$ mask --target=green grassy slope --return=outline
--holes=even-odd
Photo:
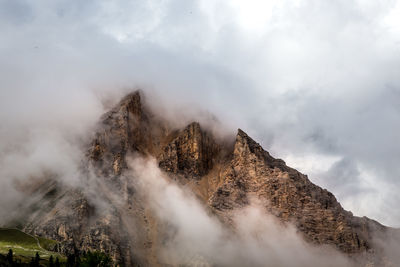
[[[35,256],[37,251],[42,259],[48,259],[52,254],[54,258],[59,257],[60,260],[64,260],[66,258],[64,256],[58,253],[46,250],[53,246],[57,243],[56,241],[38,237],[32,236],[23,232],[19,230],[15,229],[0,228],[0,254],[4,255],[8,253],[9,249],[12,249],[15,256],[22,259],[23,261],[28,260]]]

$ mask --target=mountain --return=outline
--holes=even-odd
[[[368,218],[353,216],[351,212],[344,210],[333,194],[312,183],[307,176],[288,166],[283,160],[274,158],[242,130],[238,130],[234,140],[224,140],[214,136],[213,132],[204,128],[196,121],[181,129],[152,111],[143,99],[142,93],[138,91],[126,96],[110,111],[102,116],[82,162],[82,184],[75,187],[64,184],[51,177],[35,180],[35,186],[27,186],[33,203],[26,207],[22,217],[16,220],[26,232],[60,241],[62,245],[57,249],[64,253],[92,249],[107,252],[119,265],[132,266],[166,266],[170,264],[159,257],[159,249],[170,240],[169,225],[160,221],[148,205],[145,194],[135,185],[135,175],[129,175],[129,157],[155,158],[159,168],[170,181],[190,190],[209,213],[234,233],[233,218],[236,211],[251,205],[253,198],[260,203],[265,214],[271,214],[283,224],[294,225],[300,235],[310,244],[331,247],[350,258],[371,266],[391,266],[384,253],[383,242],[389,236],[398,235],[397,231]]]

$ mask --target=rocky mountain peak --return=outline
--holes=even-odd
[[[242,130],[238,128],[238,134],[237,132],[234,148],[234,155],[237,160],[248,160],[253,157],[255,157],[259,160],[261,160],[265,163],[271,167],[279,167],[283,168],[286,166],[284,161],[280,159],[276,159],[271,156],[268,152],[264,150],[260,144],[255,141],[250,137]]]
[[[231,212],[251,204],[253,198],[257,199],[266,213],[274,215],[284,223],[292,223],[308,242],[331,246],[348,255],[358,255],[376,250],[372,238],[373,232],[385,232],[387,228],[367,218],[358,218],[343,209],[332,193],[312,183],[307,176],[287,166],[283,160],[274,158],[258,143],[239,128],[234,144],[229,145],[218,142],[210,131],[201,127],[198,122],[193,122],[182,129],[173,128],[171,123],[155,116],[144,103],[139,91],[126,96],[110,111],[101,118],[87,153],[88,164],[106,186],[97,189],[98,197],[102,197],[109,205],[106,216],[94,217],[98,212],[91,207],[85,195],[78,190],[66,191],[61,189],[57,199],[48,203],[57,203],[57,205],[43,208],[41,216],[33,216],[25,228],[31,232],[56,239],[74,248],[88,248],[99,249],[108,253],[125,266],[163,266],[156,257],[157,246],[162,246],[165,238],[155,215],[151,213],[145,202],[135,190],[134,182],[135,176],[127,180],[122,175],[127,168],[126,157],[129,153],[137,153],[144,157],[151,156],[157,159],[159,166],[169,178],[190,188],[208,208],[226,224],[230,224]],[[107,192],[108,187],[118,191],[118,195],[125,196],[116,205]],[[134,223],[135,231],[131,230]],[[80,224],[87,221],[87,225]],[[79,218],[74,220],[68,218]]]
[[[148,144],[150,136],[146,134],[148,127],[148,115],[142,104],[140,91],[136,91],[126,96],[110,111],[104,114],[99,122],[97,131],[88,152],[89,158],[95,167],[102,172],[103,175],[119,175],[126,166],[125,159],[126,153],[130,151],[144,151],[149,147]]]
[[[141,91],[138,90],[125,96],[120,102],[117,106],[118,107],[122,108],[126,108],[128,113],[134,114],[135,115],[139,117],[141,117],[142,113],[142,110]]]
[[[318,244],[333,244],[346,253],[356,253],[368,250],[371,246],[371,241],[368,237],[368,228],[375,224],[370,220],[361,220],[344,210],[331,193],[315,185],[303,174],[287,166],[284,161],[273,157],[243,131],[239,129],[237,135],[232,159],[221,172],[225,179],[216,189],[209,201],[210,205],[220,212],[224,214],[228,211],[245,206],[250,204],[250,196],[264,203],[266,211],[275,215],[283,221],[290,221],[295,223],[297,229],[304,234],[305,239]]]

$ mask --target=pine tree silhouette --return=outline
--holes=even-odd
[[[9,249],[9,251],[6,257],[6,258],[10,265],[14,264],[13,263],[13,253],[12,249]]]
[[[54,259],[52,255],[51,255],[49,259],[49,265],[47,266],[51,267],[55,267],[54,263]]]

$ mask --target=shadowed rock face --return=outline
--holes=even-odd
[[[284,161],[273,157],[239,128],[233,147],[218,143],[209,132],[201,128],[200,123],[194,122],[183,129],[173,129],[170,123],[153,115],[142,101],[140,92],[136,92],[127,96],[113,109],[103,116],[86,155],[88,160],[83,167],[93,169],[97,177],[89,182],[95,195],[104,201],[108,209],[97,211],[83,191],[62,188],[53,204],[42,210],[40,217],[36,214],[29,217],[25,230],[62,241],[67,248],[100,249],[112,255],[114,259],[129,266],[142,265],[160,265],[157,255],[157,247],[162,239],[162,225],[158,224],[130,182],[122,174],[127,167],[126,154],[135,153],[156,158],[161,169],[172,179],[188,184],[204,203],[209,208],[226,223],[230,224],[230,212],[247,205],[255,198],[262,203],[266,212],[272,213],[284,222],[294,223],[307,241],[317,244],[326,244],[331,245],[348,254],[358,254],[375,249],[371,236],[373,231],[385,232],[387,228],[365,217],[359,218],[344,210],[331,193],[311,183],[306,176],[287,166]],[[116,201],[110,191],[118,193],[125,201]]]
[[[159,157],[159,166],[166,171],[177,174],[182,174],[188,178],[196,178],[198,179],[209,172],[213,167],[213,160],[217,155],[220,149],[213,139],[205,132],[201,130],[199,123],[193,122],[184,129],[183,131],[179,132],[178,136],[174,139],[162,149],[162,152]]]
[[[136,92],[126,96],[115,108],[103,116],[89,152],[89,156],[96,168],[101,169],[104,175],[120,175],[122,170],[127,167],[124,158],[128,151],[137,151],[151,149],[151,135],[147,135],[149,118],[142,108],[140,92]]]

